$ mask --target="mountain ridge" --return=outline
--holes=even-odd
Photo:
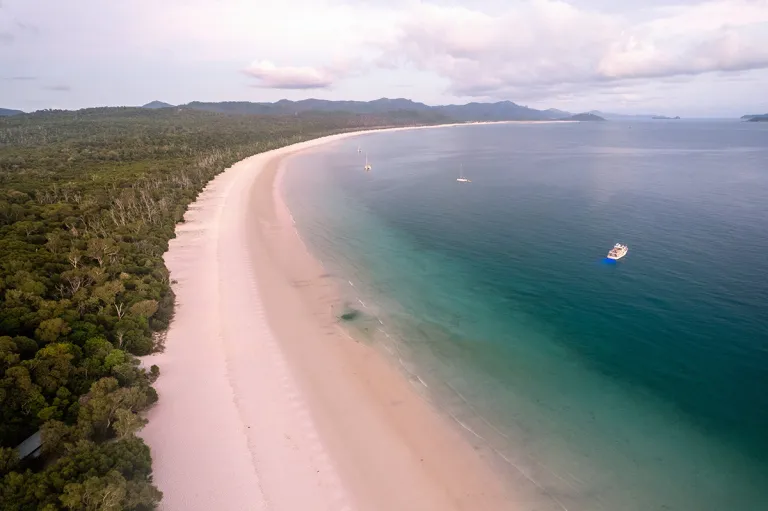
[[[12,109],[0,108],[0,116],[10,116],[17,115],[25,113],[24,111]]]
[[[472,102],[461,105],[454,104],[432,106],[402,98],[382,98],[370,101],[335,101],[310,98],[298,101],[284,99],[274,102],[254,102],[238,101],[210,102],[194,101],[178,107],[231,114],[254,115],[296,115],[308,112],[342,112],[358,114],[369,114],[402,111],[437,114],[458,121],[495,121],[518,120],[556,120],[572,114],[557,109],[539,110],[519,105],[510,101],[502,101],[491,103]]]

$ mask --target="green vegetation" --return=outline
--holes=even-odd
[[[139,414],[158,399],[151,384],[160,372],[155,365],[149,371],[141,367],[136,357],[162,348],[162,333],[171,319],[174,299],[162,257],[186,208],[215,174],[248,155],[331,133],[366,127],[424,122],[417,114],[308,114],[280,117],[233,116],[185,109],[100,108],[74,112],[50,111],[0,118],[0,388],[0,510],[143,510],[153,508],[162,495],[152,484],[149,448],[134,434],[146,423]],[[39,429],[42,433],[42,457],[19,460],[14,447]]]

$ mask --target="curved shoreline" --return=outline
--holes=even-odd
[[[165,257],[177,298],[176,314],[167,336],[164,353],[149,356],[147,362],[160,364],[161,376],[155,384],[161,400],[148,414],[149,423],[141,435],[152,448],[155,483],[165,495],[160,509],[393,510],[509,509],[514,500],[480,454],[409,386],[409,382],[372,349],[352,341],[332,320],[326,305],[333,293],[321,267],[303,246],[274,182],[282,159],[291,153],[381,129],[325,137],[252,156],[227,169],[209,184],[188,211]]]

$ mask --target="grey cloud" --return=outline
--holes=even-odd
[[[249,85],[250,87],[257,88],[280,89],[285,90],[301,90],[324,89],[331,86],[333,82],[327,81],[317,81],[300,79],[294,80],[279,80],[272,79],[268,80],[261,80],[257,83]]]
[[[501,80],[489,81],[484,84],[477,82],[475,87],[470,87],[462,89],[456,93],[468,97],[486,98],[492,100],[506,99],[536,102],[556,98],[589,96],[618,97],[627,97],[637,95],[638,91],[647,91],[650,84],[656,90],[672,90],[681,84],[690,82],[696,78],[690,76],[674,76],[656,79],[651,82],[641,79],[600,80],[577,82],[553,82],[521,85],[505,83]],[[646,92],[642,95],[647,99]]]
[[[743,73],[720,72],[716,74],[719,80],[726,82],[754,82],[758,79],[749,72]]]
[[[71,87],[68,85],[61,84],[57,85],[47,86],[43,87],[44,90],[60,92],[67,92],[71,91]]]
[[[279,67],[268,61],[253,62],[244,72],[257,80],[255,87],[278,89],[291,89],[295,90],[312,89],[320,89],[329,87],[333,84],[334,78],[331,74],[319,69],[308,67]]]
[[[578,87],[573,84],[567,83],[562,83],[542,84],[535,86],[523,85],[493,84],[479,85],[472,87],[465,87],[460,89],[452,88],[450,91],[459,96],[464,97],[485,98],[489,100],[504,100],[508,99],[516,102],[523,101],[539,101],[554,97],[578,94],[584,91],[594,91],[594,86],[584,86]]]
[[[37,30],[37,27],[33,25],[24,23],[17,20],[14,23],[16,27],[22,30]]]
[[[19,30],[34,33],[39,33],[39,28],[35,25],[30,23],[26,23],[18,21],[17,22],[16,20],[15,25]]]
[[[23,23],[16,19],[8,19],[0,27],[4,30],[0,30],[0,44],[10,44],[14,42],[18,36],[23,36],[24,33],[28,33],[35,34],[39,33],[39,29],[35,25],[28,23]],[[3,8],[2,3],[0,3],[0,9]]]
[[[532,98],[633,80],[643,80],[768,68],[768,3],[745,0],[717,1],[653,11],[650,19],[632,24],[624,17],[580,9],[559,0],[539,0],[534,2],[520,3],[503,14],[493,16],[473,9],[423,4],[402,18],[397,36],[392,40],[381,42],[382,54],[376,62],[381,67],[398,67],[404,61],[448,79],[450,92],[463,96],[502,98],[522,94]]]
[[[638,52],[631,49],[616,52],[605,57],[597,70],[606,78],[653,78],[680,75],[695,75],[711,72],[735,72],[768,67],[768,23],[761,23],[762,27],[758,28],[752,25],[741,27],[730,27],[698,34],[691,34],[686,41],[664,40],[656,41],[657,48],[650,50],[643,48]]]
[[[17,81],[28,81],[37,80],[37,76],[13,76],[5,78],[6,80]]]
[[[258,81],[251,86],[262,88],[298,90],[321,89],[330,88],[341,78],[360,73],[364,66],[361,60],[350,59],[337,61],[331,64],[320,67],[305,66],[301,67],[289,66],[277,66],[269,61],[256,61],[242,71]]]

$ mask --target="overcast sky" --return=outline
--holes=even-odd
[[[370,100],[382,97],[404,97],[431,104],[505,100],[540,108],[554,107],[572,111],[599,110],[690,116],[730,116],[768,112],[768,0],[327,0],[0,0],[0,107],[28,110],[113,105],[139,105],[156,99],[172,103],[233,100],[262,101],[309,98]]]

